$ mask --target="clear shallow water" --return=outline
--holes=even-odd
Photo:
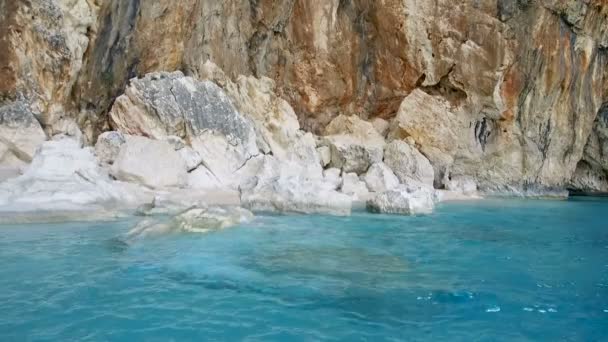
[[[53,340],[166,341],[171,340],[260,340],[307,341],[312,340],[379,341],[390,340],[511,341],[528,340],[607,341],[608,333],[608,200],[591,199],[563,202],[486,200],[481,202],[443,205],[432,217],[374,216],[362,213],[346,218],[315,216],[265,216],[248,225],[205,235],[175,235],[139,241],[127,247],[113,239],[127,231],[134,221],[18,226],[0,226],[0,341]]]

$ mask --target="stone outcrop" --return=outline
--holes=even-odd
[[[384,161],[378,151],[344,128],[363,118],[382,139],[405,141],[431,163],[435,188],[449,187],[444,180],[472,177],[481,192],[526,194],[580,186],[601,188],[607,169],[602,122],[608,100],[608,4],[603,0],[574,1],[566,0],[511,1],[499,0],[378,1],[238,0],[139,1],[135,0],[0,0],[0,113],[18,113],[19,127],[7,130],[0,124],[0,149],[2,163],[11,167],[25,165],[34,148],[48,137],[82,131],[82,141],[91,145],[101,133],[112,130],[158,139],[171,134],[179,137],[202,158],[203,171],[189,157],[191,173],[210,174],[224,186],[239,187],[233,175],[254,157],[263,154],[307,166],[309,173],[321,178],[326,154],[317,147],[330,147],[330,166],[363,175],[371,165]],[[30,140],[7,144],[6,139],[15,129]],[[334,132],[325,132],[329,123],[342,121],[346,113],[350,121]],[[328,144],[316,144],[310,133],[330,135]],[[388,162],[384,160],[403,182],[408,176]]]
[[[150,195],[143,189],[134,184],[123,183],[113,181],[105,171],[99,167],[98,162],[90,148],[82,148],[77,141],[70,139],[45,142],[34,156],[33,161],[22,176],[0,184],[0,211],[60,211],[64,210],[71,211],[109,208],[124,209],[137,205],[142,201],[146,201]]]

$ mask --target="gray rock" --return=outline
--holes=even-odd
[[[340,115],[332,121],[326,129],[326,136],[324,140],[331,150],[331,167],[339,168],[346,173],[355,173],[359,175],[365,173],[372,164],[382,161],[385,143],[384,138],[376,131],[371,123],[362,120],[355,116],[348,116]]]
[[[109,164],[113,164],[118,155],[120,151],[121,146],[127,141],[121,132],[112,131],[110,132],[106,132],[100,135],[95,146],[95,153],[98,159],[102,163]]]

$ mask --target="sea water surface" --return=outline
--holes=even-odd
[[[348,218],[321,216],[260,216],[250,224],[209,234],[183,234],[144,239],[127,246],[115,239],[128,231],[136,219],[107,223],[83,223],[0,226],[0,341],[403,341],[608,341],[608,201],[599,199],[561,201],[492,200],[441,205],[434,215],[421,217],[377,216],[359,212]]]

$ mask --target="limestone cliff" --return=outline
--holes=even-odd
[[[267,76],[275,81],[278,94],[292,105],[304,129],[321,134],[331,120],[341,114],[356,115],[369,120],[380,117],[391,121],[389,139],[408,139],[432,162],[437,187],[447,178],[471,175],[485,191],[505,191],[564,187],[570,185],[583,188],[606,189],[608,138],[606,119],[608,103],[608,0],[324,0],[181,0],[0,0],[0,42],[4,47],[0,53],[0,107],[20,105],[37,118],[48,135],[66,130],[65,118],[73,118],[91,143],[102,132],[110,129],[108,114],[116,98],[124,93],[129,79],[157,71],[180,71],[195,78],[203,78],[205,63],[210,59],[234,79],[239,75]]]

